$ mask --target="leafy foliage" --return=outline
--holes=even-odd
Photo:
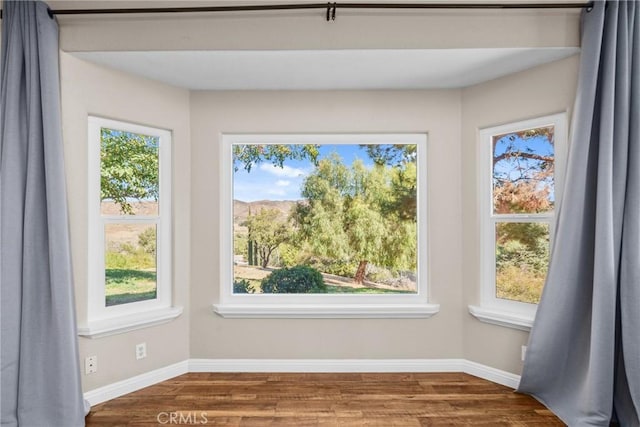
[[[147,199],[158,200],[159,183],[158,166],[158,139],[153,137],[110,129],[101,128],[101,200],[111,200],[119,206],[123,214],[133,214],[133,208],[130,202],[133,199]]]
[[[270,258],[275,249],[283,243],[289,240],[291,235],[290,228],[286,221],[281,220],[279,211],[275,209],[261,209],[258,214],[249,216],[243,225],[247,226],[249,230],[249,239],[256,241],[257,249],[261,262],[261,267],[266,268],[269,264]]]
[[[261,285],[263,293],[327,293],[327,288],[321,274],[316,270],[308,266],[298,266],[276,270],[262,280]]]
[[[155,268],[155,256],[147,252],[144,248],[126,243],[123,243],[114,248],[110,248],[106,251],[105,262],[105,268],[110,269],[119,269],[142,270]]]
[[[244,279],[239,279],[241,280],[234,280],[233,287],[233,293],[236,294],[243,294],[254,293],[255,291],[248,280]]]
[[[493,191],[495,213],[530,213],[545,212],[553,209],[552,193],[553,189],[554,163],[553,127],[542,127],[508,134],[495,136],[493,140]]]
[[[406,197],[416,200],[416,166],[412,163],[394,167],[376,164],[371,168],[366,168],[362,161],[357,160],[348,168],[336,154],[320,161],[315,171],[306,178],[301,192],[306,201],[298,203],[292,216],[297,227],[299,237],[314,256],[321,258],[341,259],[358,265],[355,280],[361,284],[366,264],[370,262],[390,268],[416,270],[416,254],[417,218],[415,208],[401,209],[406,203]]]
[[[310,266],[322,272],[344,277],[352,277],[355,275],[358,264],[352,261],[347,261],[343,259],[337,259],[325,257],[319,257],[312,254],[306,253],[306,257],[300,258],[299,263]]]
[[[368,155],[376,164],[383,165],[403,165],[409,163],[415,163],[417,159],[417,146],[414,144],[371,144],[360,146],[365,149]]]
[[[241,167],[249,173],[253,166],[264,161],[270,161],[274,166],[283,167],[284,161],[288,159],[297,160],[307,159],[316,164],[319,153],[319,145],[309,144],[296,144],[292,145],[280,144],[250,144],[240,145],[234,145],[232,150],[233,156],[234,170],[238,171]]]
[[[156,231],[156,227],[150,227],[141,232],[138,236],[138,243],[141,248],[147,253],[154,256],[156,255],[157,242]]]
[[[239,233],[235,233],[234,238],[234,255],[246,255],[248,250],[248,238],[245,234]]]

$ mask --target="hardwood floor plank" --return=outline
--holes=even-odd
[[[292,426],[299,427],[356,426],[405,427],[442,426],[560,426],[565,425],[532,397],[515,393],[509,388],[463,373],[337,373],[333,374],[249,373],[193,373],[184,375],[95,406],[86,419],[86,426],[119,426],[196,425],[242,427],[247,426]]]

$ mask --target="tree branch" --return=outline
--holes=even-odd
[[[521,157],[532,160],[537,160],[545,162],[553,162],[554,159],[553,156],[545,156],[532,153],[525,152],[519,151],[512,152],[506,152],[498,156],[494,156],[493,161],[494,166],[500,161],[510,158],[514,158]]]

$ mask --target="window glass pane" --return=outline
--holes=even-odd
[[[152,299],[156,299],[157,283],[156,255],[157,241],[156,224],[109,223],[105,225],[105,282],[106,306],[110,306]]]
[[[511,300],[522,302],[538,304],[546,276],[549,258],[549,227],[548,223],[530,222],[502,222],[496,224],[496,298]]]
[[[493,187],[493,212],[496,214],[549,212],[553,210],[555,200],[554,193],[554,126],[548,126],[494,136],[492,140],[493,148],[493,167],[492,171]]]
[[[372,294],[417,292],[417,144],[366,144],[237,144],[233,145],[234,293],[311,293]]]
[[[101,196],[101,215],[158,215],[159,173],[159,138],[101,127],[101,182],[100,186]]]

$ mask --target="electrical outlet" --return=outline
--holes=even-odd
[[[136,359],[139,360],[144,358],[147,356],[146,343],[141,343],[136,345]]]
[[[521,360],[524,361],[525,361],[526,354],[527,350],[527,346],[523,345],[521,348]]]
[[[89,374],[96,373],[98,369],[97,360],[97,356],[93,355],[95,356],[90,356],[85,358],[85,374],[87,375]]]

